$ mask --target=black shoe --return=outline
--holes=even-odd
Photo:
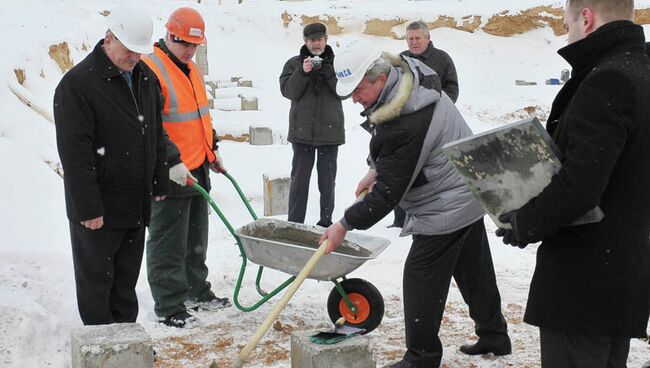
[[[186,311],[185,311],[169,316],[160,319],[159,322],[163,324],[171,327],[182,328],[192,328],[198,321],[196,317],[190,314]]]
[[[398,223],[394,222],[394,223],[388,226],[387,228],[403,228],[404,224],[405,223]]]
[[[463,353],[470,355],[479,355],[491,353],[496,356],[500,356],[507,355],[511,354],[511,344],[509,340],[498,343],[487,342],[483,339],[479,339],[476,343],[462,345],[459,350]]]
[[[327,228],[333,224],[332,221],[327,221],[321,220],[315,225],[320,226],[326,228]]]

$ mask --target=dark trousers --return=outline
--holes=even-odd
[[[208,275],[208,268],[206,264],[208,236],[208,220],[207,203],[200,194],[191,196],[175,197],[157,202],[152,200],[152,210],[147,243],[147,274],[152,295],[155,303],[154,310],[159,317],[167,317],[185,311],[185,301],[189,299],[201,301],[212,300],[215,296],[211,289],[211,284],[206,280]]]
[[[565,333],[544,328],[540,328],[541,363],[543,368],[625,368],[630,346],[630,339],[621,337],[610,337],[599,335],[589,335]]]
[[[338,146],[334,145],[316,146],[293,143],[293,155],[289,198],[288,221],[304,223],[308,199],[310,179],[316,156],[317,173],[318,177],[318,186],[320,194],[320,216],[319,225],[328,226],[332,223],[332,215],[334,207],[335,193],[335,183],[337,168],[337,164]]]
[[[417,235],[413,236],[413,242],[405,264],[403,282],[405,330],[407,351],[403,359],[416,367],[439,367],[443,350],[438,336],[452,275],[469,309],[470,317],[474,320],[476,334],[482,339],[497,343],[510,341],[507,335],[507,324],[501,312],[500,294],[497,287],[492,260],[483,220],[481,219],[469,226],[449,234],[431,236]]]
[[[131,229],[109,230],[100,229],[90,230],[81,225],[70,222],[70,229],[78,308],[82,320],[85,325],[95,325],[128,322],[135,322],[138,314],[138,304],[135,288],[140,270],[144,247],[144,227]]]

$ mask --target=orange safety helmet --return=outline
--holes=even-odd
[[[188,7],[183,7],[174,11],[170,16],[165,26],[170,33],[177,38],[185,42],[193,44],[206,44],[207,40],[205,36],[205,23],[200,13],[193,9]]]

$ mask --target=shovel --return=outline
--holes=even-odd
[[[266,333],[274,321],[304,281],[310,274],[315,267],[322,256],[323,256],[328,244],[328,240],[324,240],[315,252],[289,287],[281,299],[273,310],[258,329],[255,334],[233,362],[231,368],[241,368],[248,357],[255,348],[259,341]],[[368,191],[365,190],[356,198],[355,203],[362,199]]]

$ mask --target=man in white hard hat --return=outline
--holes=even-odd
[[[413,242],[405,263],[403,279],[403,297],[407,351],[402,360],[391,367],[437,367],[441,364],[442,348],[438,335],[452,275],[468,306],[479,341],[463,348],[466,353],[505,355],[511,353],[511,344],[507,332],[507,324],[501,312],[501,302],[483,220],[484,211],[443,154],[440,148],[446,143],[473,134],[449,97],[441,91],[441,83],[434,71],[418,60],[404,55],[396,56],[381,52],[377,47],[367,42],[358,41],[338,53],[334,66],[338,78],[337,93],[342,96],[351,95],[354,102],[364,106],[363,116],[367,118],[363,125],[372,135],[369,145],[371,167],[356,189],[356,195],[366,189],[371,190],[363,199],[346,210],[343,218],[326,230],[321,240],[328,240],[327,253],[333,251],[341,244],[346,232],[355,229],[367,229],[389,214],[398,203],[406,210],[406,221],[401,236],[413,235]]]
[[[143,256],[145,227],[149,222],[151,197],[161,200],[167,193],[169,180],[166,159],[166,139],[161,122],[160,90],[155,75],[140,60],[141,53],[151,52],[152,21],[147,12],[141,9],[117,8],[107,17],[108,27],[104,37],[87,57],[65,74],[56,89],[54,100],[54,112],[58,150],[65,174],[64,181],[67,214],[70,228],[78,307],[82,322],[87,325],[135,322],[138,312],[138,303],[135,289]]]

